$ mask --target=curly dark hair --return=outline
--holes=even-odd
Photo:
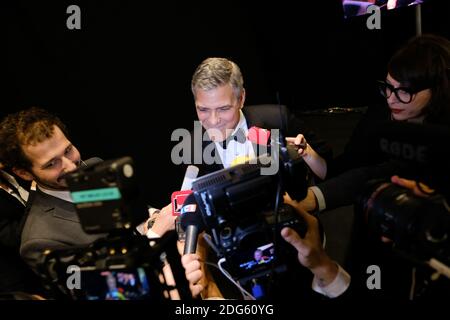
[[[32,166],[31,162],[25,155],[22,147],[28,145],[33,145],[41,142],[51,137],[54,132],[54,125],[58,126],[65,135],[67,135],[67,129],[60,119],[56,116],[41,108],[36,107],[32,107],[7,116],[0,122],[0,162],[6,169],[19,168],[30,170]]]
[[[427,122],[434,123],[439,123],[445,119],[450,113],[450,89],[449,85],[450,65],[450,41],[443,37],[429,34],[425,34],[414,38],[405,46],[397,52],[391,59],[388,65],[388,71],[390,75],[404,86],[412,87],[412,89],[431,88],[431,99],[427,106],[423,110]]]

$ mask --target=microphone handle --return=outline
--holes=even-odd
[[[185,235],[185,243],[184,250],[183,254],[185,255],[186,254],[195,253],[197,244],[198,230],[197,226],[193,225],[188,225],[186,229]]]

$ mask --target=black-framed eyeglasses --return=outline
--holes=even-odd
[[[397,99],[402,103],[407,104],[411,102],[414,97],[415,94],[420,91],[426,89],[424,88],[414,90],[410,88],[406,87],[399,87],[395,88],[394,86],[390,84],[385,81],[378,81],[377,80],[380,91],[384,98],[388,99],[391,95],[393,93],[394,93]]]

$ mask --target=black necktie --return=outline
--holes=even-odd
[[[226,149],[228,146],[229,142],[233,140],[237,142],[242,144],[246,142],[246,136],[244,130],[241,128],[239,128],[235,133],[229,136],[226,140],[222,141],[222,145],[223,149]]]

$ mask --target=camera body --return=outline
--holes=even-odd
[[[188,300],[192,298],[189,290],[187,281],[184,277],[184,272],[176,246],[177,237],[175,232],[169,232],[160,239],[154,241],[151,246],[145,237],[129,237],[117,236],[100,239],[88,246],[47,252],[39,271],[49,292],[54,299],[71,300],[141,300],[162,301],[168,299],[168,292],[176,289],[181,298]],[[169,264],[173,272],[175,283],[170,283],[160,280],[160,274],[164,274],[164,267]],[[176,284],[176,288],[171,285]]]
[[[295,209],[288,205],[282,205],[278,212],[278,217],[277,219],[272,211],[261,212],[261,220],[256,220],[254,224],[246,227],[237,227],[232,233],[232,229],[221,229],[227,232],[231,232],[229,236],[223,237],[223,232],[221,235],[222,248],[225,249],[225,256],[230,272],[242,283],[246,283],[272,273],[280,274],[292,271],[299,267],[297,259],[297,252],[291,245],[287,244],[281,236],[280,231],[285,227],[289,227],[295,230],[303,237],[306,232],[306,223],[295,213]]]
[[[231,167],[200,177],[193,182],[193,193],[199,206],[206,231],[210,235],[214,245],[219,253],[219,257],[226,259],[226,266],[232,276],[243,284],[264,278],[286,273],[291,269],[299,269],[296,250],[282,239],[280,232],[283,227],[290,227],[294,229],[302,236],[306,233],[306,223],[295,211],[291,206],[283,204],[282,196],[286,191],[292,195],[295,190],[296,197],[302,198],[306,195],[307,187],[307,168],[303,160],[299,157],[295,148],[284,144],[284,138],[280,137],[280,141],[272,141],[271,148],[273,153],[275,148],[278,156],[272,156],[264,155],[251,162]],[[276,174],[268,175],[261,174],[262,170],[267,167],[270,161],[279,161],[279,169]]]
[[[137,224],[136,217],[138,212],[144,211],[144,207],[137,208],[138,187],[137,185],[133,160],[129,157],[105,161],[89,167],[82,167],[66,176],[66,180],[82,226],[84,231],[89,234],[106,233],[117,231],[129,230],[132,226]]]

